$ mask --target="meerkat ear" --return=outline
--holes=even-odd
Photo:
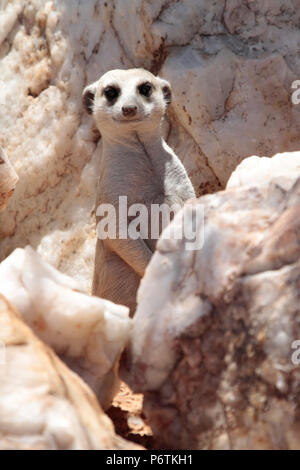
[[[172,101],[172,95],[171,86],[169,82],[167,80],[159,78],[164,98],[168,106]]]
[[[82,102],[85,109],[88,114],[92,114],[93,110],[94,100],[98,82],[96,82],[84,88],[82,95]]]

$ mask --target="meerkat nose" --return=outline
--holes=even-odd
[[[137,111],[137,106],[133,105],[127,105],[129,106],[124,106],[122,107],[122,111],[124,116],[135,116]]]

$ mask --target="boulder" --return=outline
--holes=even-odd
[[[18,181],[18,177],[12,166],[9,161],[7,156],[2,148],[0,146],[0,211],[5,208],[7,204],[9,199],[12,195],[15,189],[16,185]]]
[[[139,447],[122,439],[115,434],[113,426],[110,420],[104,413],[100,407],[95,396],[83,381],[63,364],[49,347],[45,346],[22,321],[19,315],[4,297],[0,295],[0,450],[85,450],[138,449]]]
[[[132,336],[123,364],[123,375],[134,391],[144,393],[144,410],[160,448],[189,449],[300,449],[299,387],[300,383],[300,309],[299,297],[300,261],[300,178],[288,189],[271,181],[263,186],[244,186],[205,196],[186,205],[172,223],[177,234],[179,228],[194,221],[195,234],[204,229],[204,243],[201,249],[186,249],[190,243],[184,235],[181,239],[170,238],[165,231],[140,286]],[[204,210],[204,218],[195,216]]]
[[[15,307],[21,314],[23,319],[44,342],[53,348],[57,355],[86,381],[91,387],[104,408],[108,407],[119,387],[118,368],[120,356],[128,340],[132,321],[129,317],[129,308],[85,294],[79,282],[61,273],[44,261],[29,245],[25,250],[18,248],[0,264],[0,291]]]
[[[241,186],[250,186],[263,185],[267,186],[271,180],[278,183],[286,189],[289,189],[300,176],[300,152],[287,152],[274,155],[272,158],[253,156],[244,159],[237,167],[230,177],[227,183],[227,188],[233,188]]]

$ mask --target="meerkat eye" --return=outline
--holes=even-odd
[[[146,97],[149,97],[151,93],[152,89],[152,87],[151,83],[147,82],[142,84],[138,87],[138,89],[140,94]]]
[[[118,88],[111,86],[109,86],[104,89],[104,94],[107,100],[111,102],[112,101],[119,97],[120,91]]]

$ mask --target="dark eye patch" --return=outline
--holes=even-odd
[[[88,113],[88,114],[92,114],[93,110],[93,106],[94,102],[95,93],[91,91],[86,91],[83,96],[83,103],[85,108]]]
[[[140,94],[146,97],[149,97],[152,91],[153,87],[151,83],[150,82],[146,82],[138,86],[138,90]]]
[[[103,93],[108,101],[111,102],[112,102],[117,99],[120,94],[120,90],[118,87],[112,86],[108,86],[104,89]]]

